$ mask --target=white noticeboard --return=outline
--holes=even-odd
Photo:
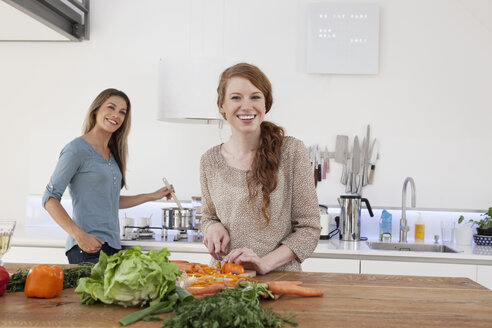
[[[379,70],[379,6],[375,4],[350,4],[328,3],[312,3],[308,5],[307,52],[307,72],[322,74],[377,74]]]

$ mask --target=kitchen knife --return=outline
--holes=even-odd
[[[362,164],[361,183],[361,187],[367,185],[368,181],[368,171],[370,156],[370,152],[369,148],[370,144],[370,125],[367,125],[366,139],[365,150],[364,148],[365,154],[364,160]]]
[[[325,145],[325,149],[323,153],[323,179],[326,179],[326,174],[329,173],[330,169],[329,158],[329,153],[327,148]]]
[[[366,149],[367,139],[364,137],[362,144],[362,145],[360,148],[360,170],[361,175],[363,174],[364,166],[366,155]]]
[[[348,153],[347,157],[347,161],[345,165],[346,169],[345,176],[345,186],[346,184],[345,192],[347,193],[351,193],[352,189],[352,175],[353,177],[352,170],[352,160],[351,162],[352,154],[350,153]]]
[[[376,162],[379,157],[379,142],[376,141],[376,138],[373,143],[374,148],[371,155],[370,164],[370,170],[368,182],[369,184],[373,184],[374,176],[375,174]]]
[[[351,181],[352,179],[352,185],[351,189],[352,193],[356,193],[358,189],[358,187],[360,180],[359,176],[360,170],[360,149],[358,137],[356,136],[354,140],[352,158],[352,165],[351,172],[352,176]]]
[[[347,184],[347,161],[349,156],[348,149],[348,136],[344,135],[337,135],[336,139],[335,156],[335,162],[343,164],[343,169],[341,177],[341,183],[345,185]]]
[[[361,193],[363,178],[364,165],[366,154],[366,139],[364,136],[362,144],[360,147],[360,164],[359,171],[357,179],[358,179],[356,187],[355,193],[360,194],[362,194]]]
[[[372,157],[374,156],[376,141],[376,139],[374,139],[369,149],[367,164],[365,168],[365,180],[363,180],[363,186],[369,184],[369,177],[371,169],[371,163],[373,159]]]

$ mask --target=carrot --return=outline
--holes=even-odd
[[[186,273],[204,273],[204,271],[200,265],[196,263],[178,262],[179,263],[175,263],[178,267],[179,270]]]
[[[204,271],[202,267],[197,263],[191,263],[192,265],[193,272],[200,273],[204,273]]]
[[[191,294],[195,296],[195,295],[214,294],[219,291],[223,288],[223,285],[221,284],[212,284],[202,288],[187,288],[186,290]]]
[[[270,289],[277,298],[283,295],[294,295],[311,297],[314,296],[322,296],[324,292],[318,289],[302,287],[301,284],[303,283],[299,281],[274,281],[268,283]]]
[[[175,263],[178,265],[178,269],[183,272],[190,273],[194,272],[193,269],[193,265],[190,263]]]
[[[169,262],[177,264],[180,263],[189,263],[188,261],[182,260],[172,260]]]

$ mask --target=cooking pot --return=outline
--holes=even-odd
[[[195,208],[185,208],[181,209],[177,207],[174,208],[162,208],[163,212],[163,219],[162,224],[164,229],[189,230],[194,229]]]

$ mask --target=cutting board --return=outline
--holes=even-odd
[[[254,270],[245,270],[244,274],[239,275],[241,276],[251,278],[255,277],[256,275],[256,271]]]

